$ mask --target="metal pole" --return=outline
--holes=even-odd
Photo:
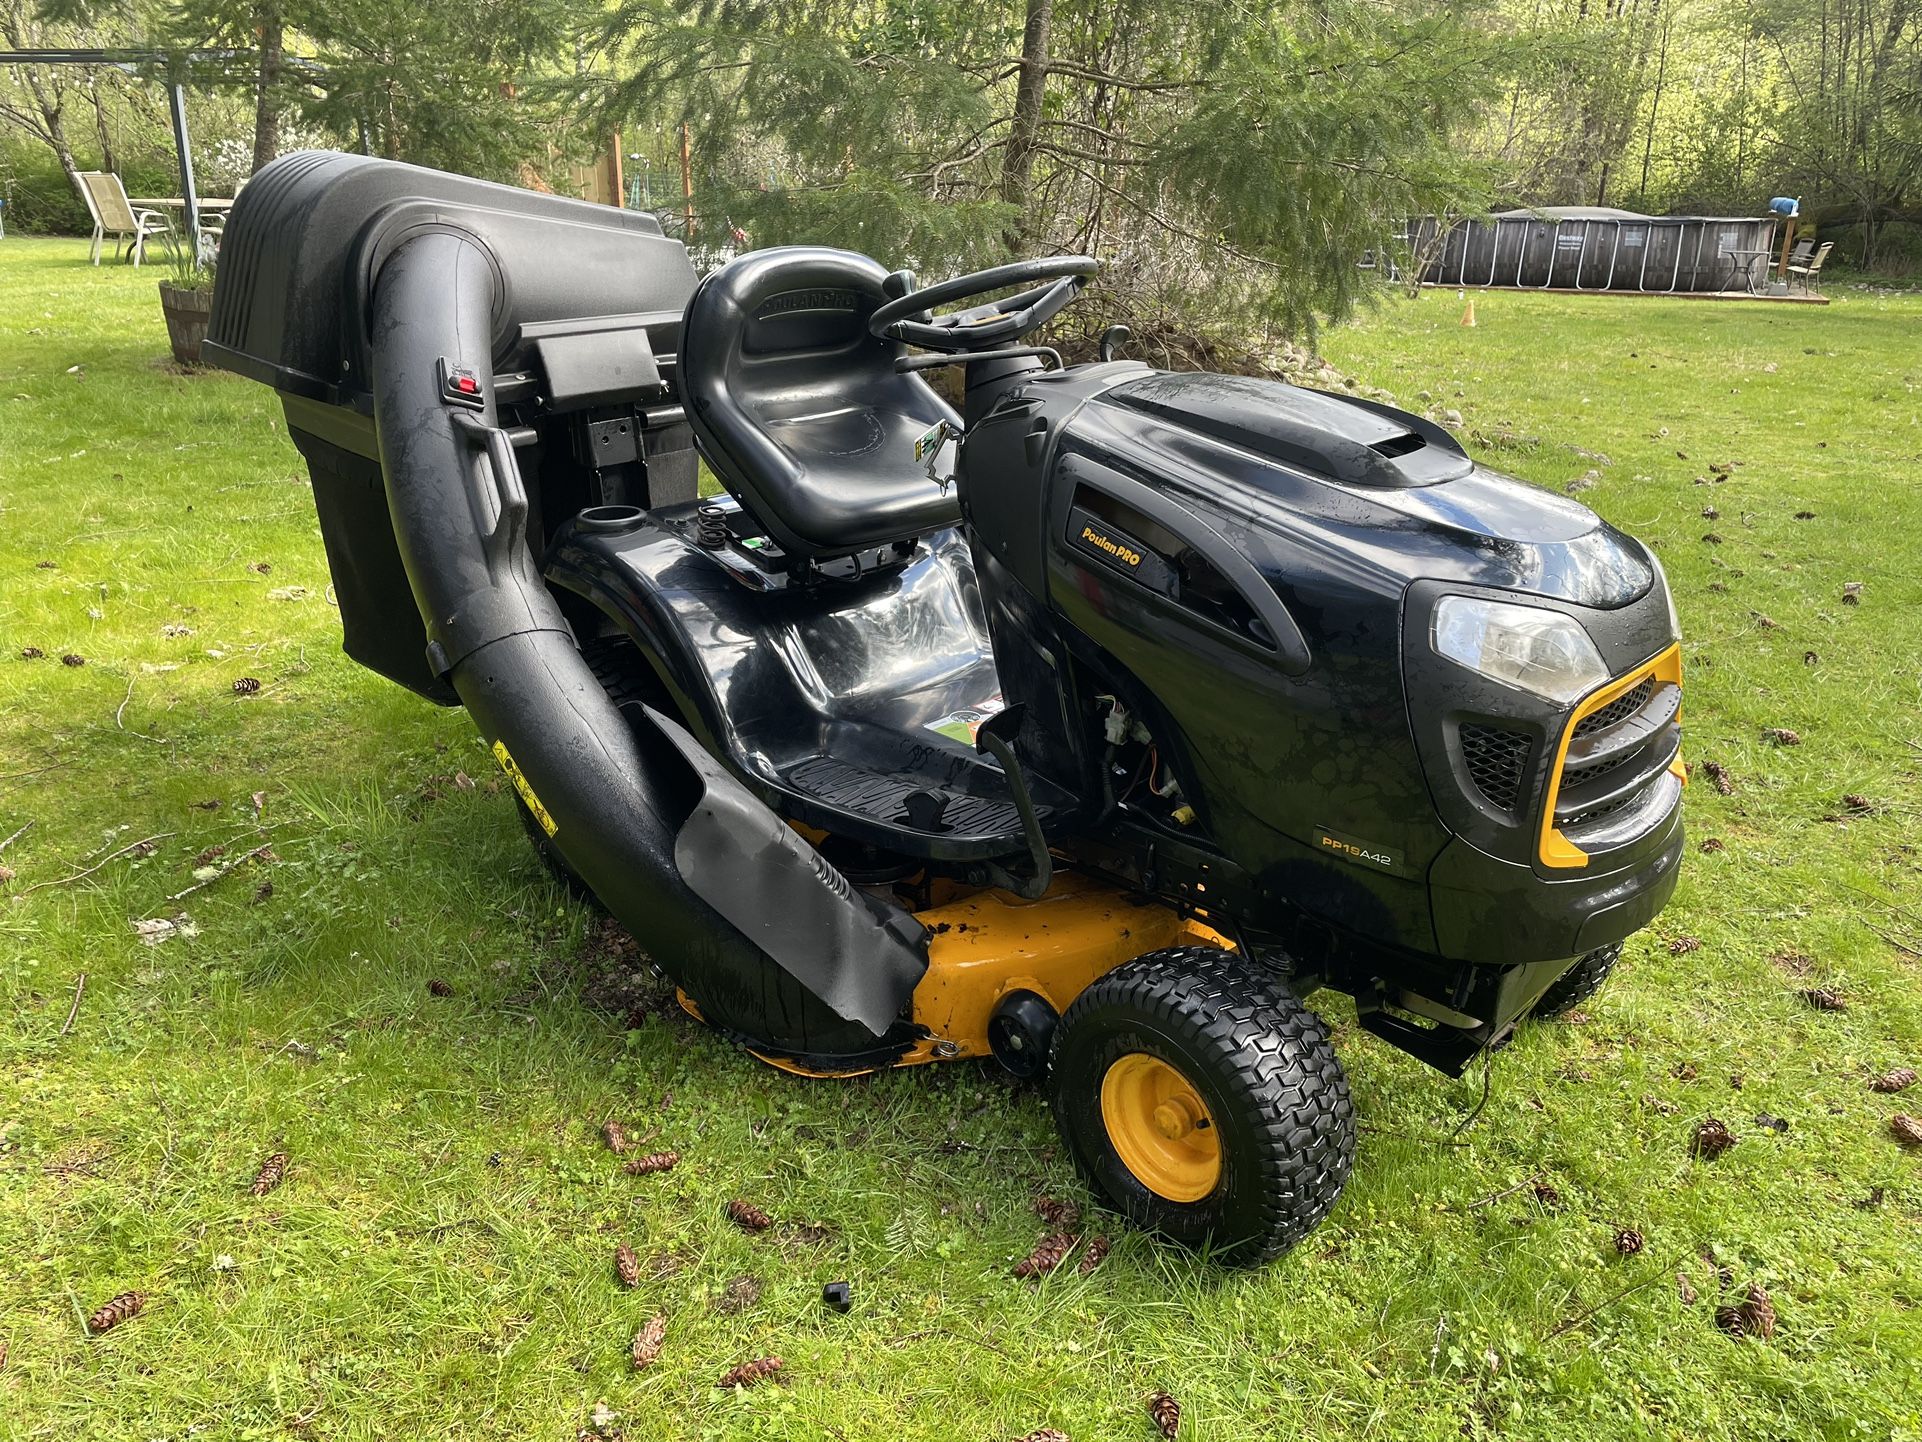
[[[177,151],[187,240],[195,267],[200,264],[201,227],[198,200],[191,157],[184,86],[176,80],[168,84],[172,127]]]

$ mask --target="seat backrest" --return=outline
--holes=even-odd
[[[1820,245],[1810,263],[1810,269],[1819,270],[1822,266],[1827,256],[1833,248],[1834,242],[1825,242]]]
[[[959,431],[959,417],[918,376],[893,370],[904,345],[869,335],[867,318],[888,299],[883,266],[858,252],[794,245],[748,253],[706,277],[689,300],[678,361],[680,385],[695,439],[722,483],[789,552],[805,557],[835,555],[916,536],[959,520],[953,490],[940,490],[915,466],[911,442],[897,445],[898,436],[946,420]],[[783,442],[839,414],[859,411],[873,433],[889,435],[887,448],[837,454],[830,441],[809,450]]]
[[[85,172],[82,177],[90,192],[98,221],[109,231],[119,233],[132,233],[138,228],[126,193],[119,177],[113,173],[99,172]]]
[[[1805,263],[1814,251],[1816,243],[1813,239],[1804,239],[1796,242],[1790,254],[1789,264],[1798,265]]]
[[[77,172],[74,176],[75,185],[87,209],[90,218],[96,226],[102,225],[101,213],[94,197],[93,182],[100,177],[100,172]]]

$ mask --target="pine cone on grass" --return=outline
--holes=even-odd
[[[1077,1241],[1073,1235],[1062,1232],[1053,1232],[1044,1236],[1029,1255],[1014,1265],[1012,1275],[1020,1279],[1039,1278],[1050,1274],[1060,1266]]]
[[[1915,1083],[1917,1079],[1917,1071],[1910,1067],[1900,1067],[1891,1070],[1877,1077],[1870,1082],[1870,1090],[1877,1093],[1890,1094],[1902,1092]]]
[[[256,694],[261,690],[261,682],[255,677],[242,677],[236,679],[232,684],[232,690],[235,695],[244,697]]]
[[[1026,1434],[1017,1442],[1071,1442],[1069,1434],[1059,1429],[1048,1427],[1043,1427]]]
[[[1737,1138],[1722,1121],[1712,1116],[1704,1119],[1695,1129],[1692,1144],[1693,1154],[1704,1160],[1714,1160],[1736,1144]]]
[[[1890,1119],[1889,1128],[1893,1136],[1904,1145],[1910,1147],[1922,1147],[1922,1121],[1906,1114],[1898,1113]]]
[[[1180,1427],[1181,1410],[1177,1400],[1165,1391],[1155,1391],[1147,1401],[1148,1412],[1160,1434],[1171,1442],[1177,1437]]]
[[[1645,1239],[1639,1231],[1631,1227],[1617,1229],[1613,1240],[1616,1251],[1623,1257],[1632,1257],[1642,1252],[1645,1248]]]
[[[640,1263],[637,1255],[632,1247],[624,1243],[617,1244],[614,1255],[616,1276],[621,1286],[630,1289],[638,1285],[640,1278]]]
[[[138,1291],[128,1291],[115,1296],[88,1317],[87,1326],[90,1333],[99,1334],[107,1332],[138,1315],[143,1309],[147,1300],[146,1294]]]
[[[762,1233],[773,1225],[773,1217],[758,1206],[740,1199],[729,1201],[726,1209],[727,1215],[737,1226],[750,1233]]]
[[[1733,1338],[1754,1337],[1765,1340],[1772,1338],[1775,1332],[1777,1317],[1766,1289],[1758,1284],[1751,1284],[1744,1301],[1736,1305],[1716,1308],[1715,1319],[1718,1327]]]
[[[1036,1198],[1033,1204],[1034,1211],[1050,1228],[1059,1231],[1073,1231],[1081,1221],[1081,1208],[1075,1201],[1043,1195]]]
[[[1111,1248],[1110,1239],[1104,1235],[1094,1237],[1088,1242],[1086,1250],[1077,1267],[1077,1272],[1083,1275],[1091,1274],[1103,1263]]]
[[[450,983],[440,978],[431,978],[427,984],[427,989],[430,995],[437,998],[448,998],[454,994],[454,989]]]
[[[644,1175],[664,1172],[673,1168],[680,1159],[677,1152],[670,1150],[645,1155],[628,1162],[623,1169],[627,1173],[635,1175]]]
[[[784,1368],[784,1361],[777,1355],[749,1361],[732,1368],[721,1376],[716,1386],[723,1389],[737,1387],[748,1388],[773,1378]]]
[[[1839,991],[1830,985],[1803,990],[1800,994],[1802,1000],[1813,1009],[1826,1012],[1844,1012],[1848,1010],[1847,1003]]]
[[[662,1349],[666,1329],[665,1318],[657,1314],[638,1330],[631,1345],[630,1353],[633,1368],[638,1371],[646,1368],[654,1362]]]
[[[264,1197],[278,1188],[283,1183],[290,1158],[286,1152],[274,1152],[263,1161],[249,1189],[254,1197]]]
[[[604,1140],[609,1150],[617,1155],[625,1153],[628,1143],[624,1129],[618,1121],[610,1120],[603,1124],[601,1131]]]

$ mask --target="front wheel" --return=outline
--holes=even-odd
[[[1605,982],[1619,960],[1623,944],[1617,943],[1590,952],[1581,957],[1555,982],[1543,994],[1532,1009],[1532,1015],[1538,1020],[1548,1020],[1562,1016],[1595,994]]]
[[[1148,953],[1104,975],[1083,992],[1058,1023],[1050,1071],[1053,1110],[1065,1139],[1091,1182],[1133,1223],[1189,1246],[1210,1246],[1223,1259],[1242,1266],[1270,1260],[1299,1241],[1330,1212],[1352,1168],[1356,1122],[1344,1075],[1320,1022],[1281,981],[1229,952],[1195,946]]]

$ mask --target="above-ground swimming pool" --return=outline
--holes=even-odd
[[[1557,207],[1506,212],[1483,220],[1444,220],[1427,216],[1410,224],[1406,237],[1411,255],[1427,258],[1420,273],[1423,282],[1441,285],[1667,293],[1753,290],[1761,287],[1777,235],[1775,219],[1684,216],[1653,217],[1603,207]]]

